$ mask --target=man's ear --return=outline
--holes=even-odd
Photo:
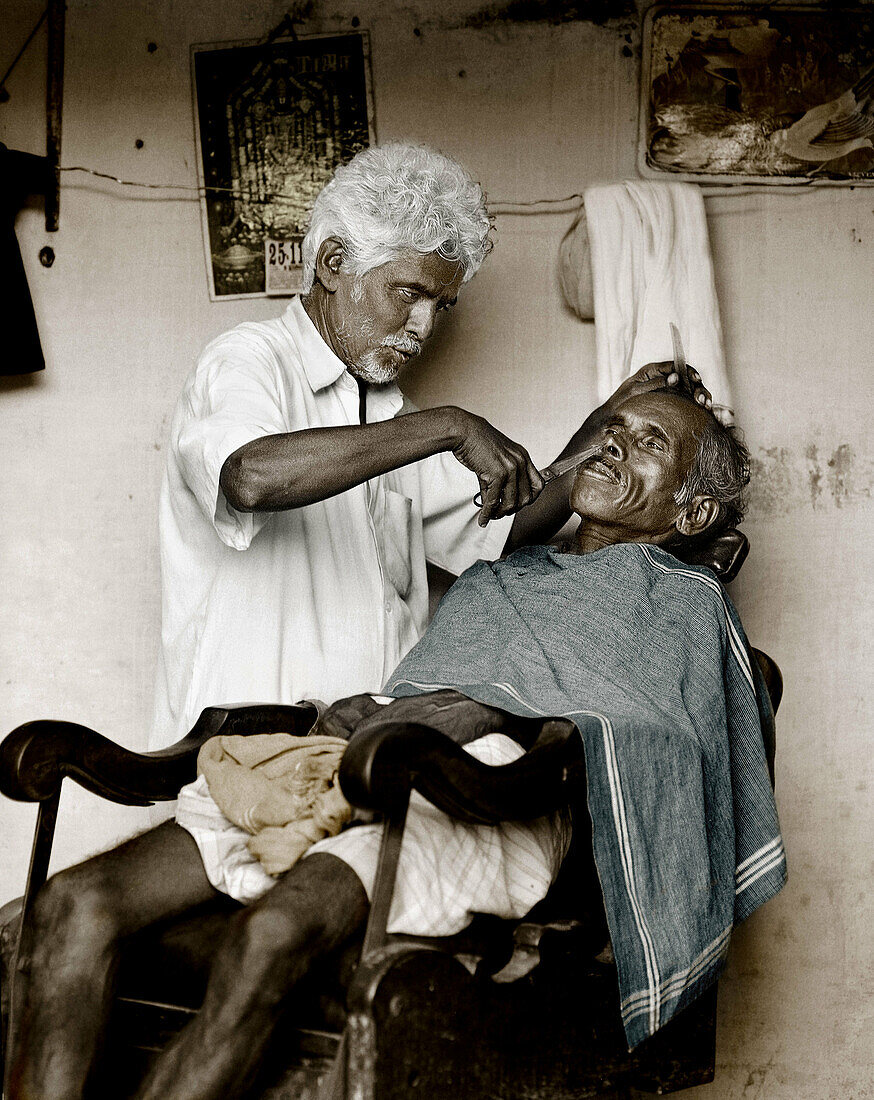
[[[690,538],[703,534],[718,518],[720,509],[719,503],[715,498],[703,495],[697,497],[688,505],[684,506],[675,522],[676,530],[685,537]]]
[[[324,288],[329,293],[335,293],[339,284],[339,277],[344,257],[344,249],[341,241],[333,237],[327,237],[321,244],[317,252],[315,267],[315,278]]]

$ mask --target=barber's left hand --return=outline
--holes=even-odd
[[[522,718],[468,698],[454,689],[442,689],[420,695],[394,699],[375,713],[365,718],[355,730],[356,736],[388,722],[404,722],[425,725],[446,735],[459,744],[465,744],[487,733],[504,731],[523,741],[534,742],[543,720]]]
[[[489,724],[486,715],[491,716],[492,709],[469,699],[452,689],[443,689],[419,695],[394,699],[377,713],[369,716],[362,721],[356,732],[363,732],[370,728],[388,722],[406,722],[425,725],[451,736],[465,740],[486,731],[485,726]]]
[[[348,741],[359,725],[369,717],[384,709],[382,705],[378,703],[368,694],[360,694],[341,699],[329,706],[322,714],[310,732],[314,734],[338,737]]]
[[[495,717],[499,712],[471,700],[451,688],[419,695],[394,699],[387,704],[378,703],[368,694],[361,694],[338,700],[324,711],[311,733],[340,737],[348,741],[353,735],[388,721],[420,723],[451,735],[461,730],[473,737],[496,721]]]

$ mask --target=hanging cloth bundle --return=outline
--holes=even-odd
[[[45,365],[32,302],[14,226],[16,214],[30,194],[46,194],[48,189],[54,186],[54,173],[46,158],[10,150],[0,142],[0,330],[3,334],[4,345],[0,359],[0,375],[16,375],[42,370]]]
[[[689,362],[699,371],[713,396],[715,412],[724,423],[733,423],[733,402],[725,365],[720,318],[701,189],[693,184],[634,181],[590,187],[585,191],[585,210],[566,236],[560,251],[560,279],[569,305],[585,319],[595,318],[596,330],[598,398],[604,401],[624,379],[646,363],[671,360],[672,353],[669,322],[674,322],[681,333]]]

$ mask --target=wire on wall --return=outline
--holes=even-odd
[[[213,194],[239,194],[239,188],[215,186],[194,186],[182,184],[158,183],[129,180],[81,165],[63,166],[61,172],[77,172],[113,182],[121,186],[140,189],[172,191],[195,197],[203,197]],[[546,198],[531,200],[498,200],[489,203],[490,208],[505,207],[504,213],[523,212],[535,207],[550,206],[565,206],[571,203],[582,203],[584,197],[582,193],[577,193],[561,198]],[[281,194],[267,194],[262,198],[249,197],[247,201],[253,203],[277,203],[296,201]]]
[[[81,173],[109,181],[126,188],[169,191],[195,199],[214,194],[239,194],[239,188],[133,181],[81,165],[61,167],[61,173]],[[514,215],[570,212],[565,209],[572,204],[571,210],[584,204],[584,192],[577,192],[563,197],[546,197],[527,200],[518,199],[498,199],[489,201],[489,208],[494,214]],[[762,184],[700,185],[704,197],[734,196],[753,193],[782,194],[796,194],[813,189],[835,186],[825,181],[807,179],[777,184]],[[249,198],[248,202],[278,203],[295,201],[281,194],[268,194],[262,199]],[[849,184],[850,187],[867,185],[869,181],[860,180]],[[847,181],[842,181],[842,186],[847,186]]]

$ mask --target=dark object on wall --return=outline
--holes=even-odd
[[[370,89],[369,40],[365,31],[341,34],[324,34],[254,43],[231,43],[192,46],[192,67],[205,245],[211,299],[297,293],[300,273],[300,246],[313,200],[338,167],[375,140]]]
[[[45,364],[32,302],[14,226],[16,215],[29,195],[50,193],[55,185],[55,172],[48,158],[10,150],[0,142],[0,330],[4,335],[4,345],[0,361],[0,375],[15,375],[35,372],[44,369]]]
[[[644,176],[716,182],[874,181],[874,39],[871,9],[842,9],[839,15],[827,8],[702,5],[658,5],[648,11],[644,25],[642,95],[640,118],[639,167]]]

